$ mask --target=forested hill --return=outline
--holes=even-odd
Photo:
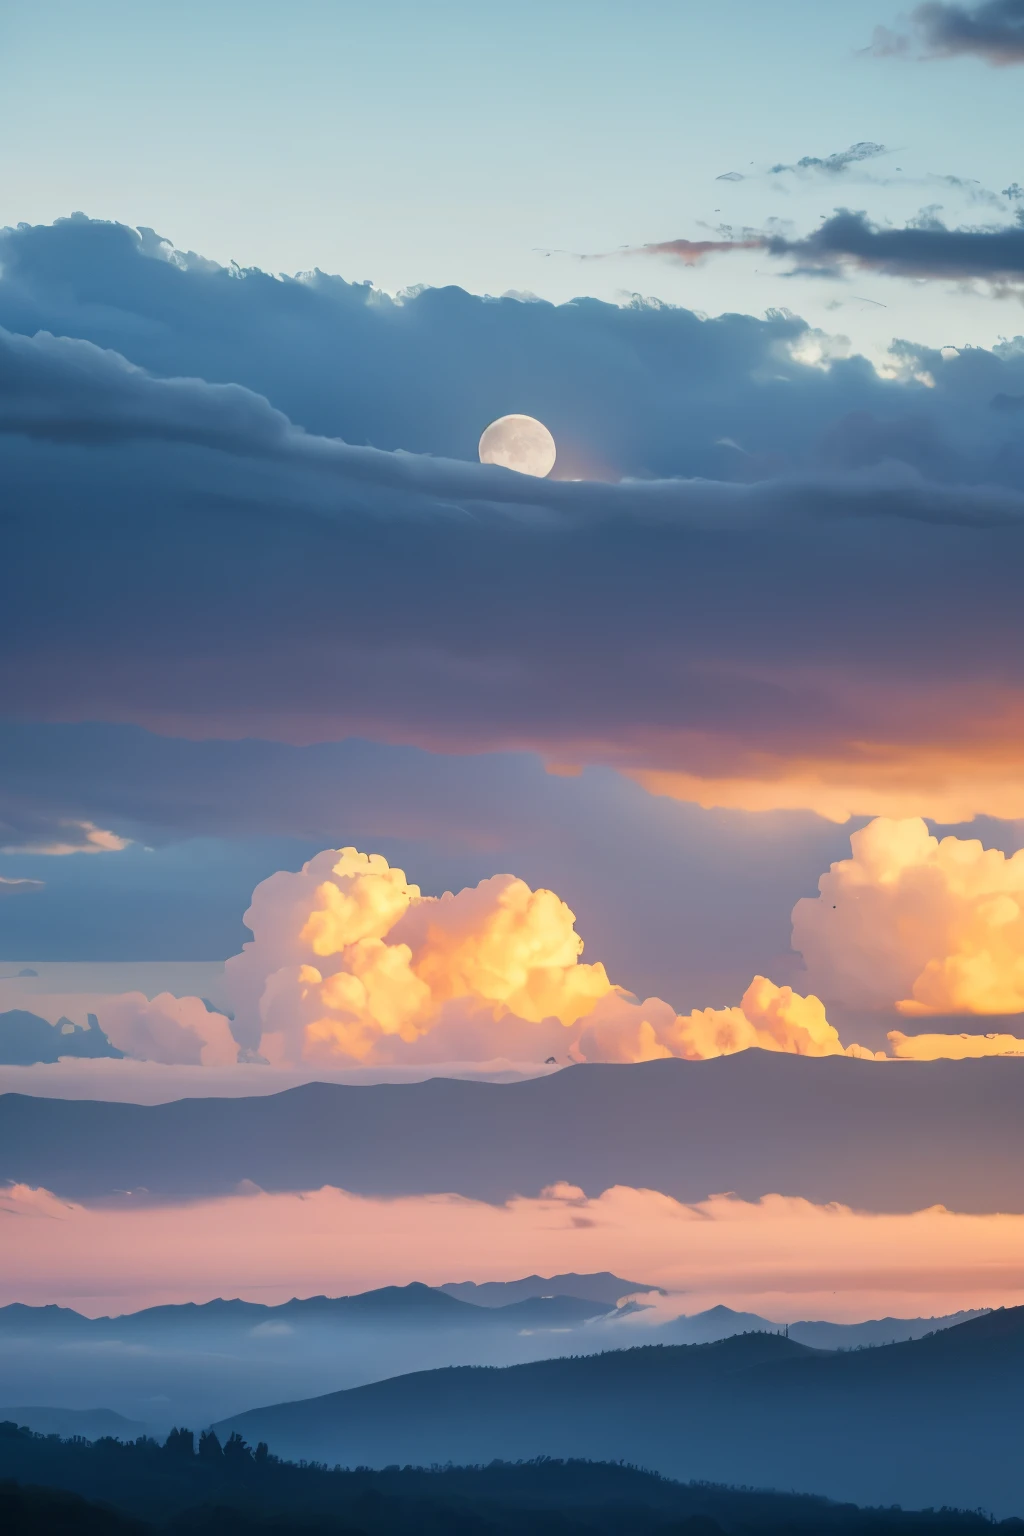
[[[998,1311],[914,1341],[845,1352],[816,1351],[775,1333],[750,1333],[703,1345],[657,1346],[557,1359],[503,1368],[463,1367],[409,1374],[326,1396],[259,1409],[225,1420],[217,1429],[265,1440],[280,1454],[381,1466],[391,1462],[476,1462],[543,1455],[631,1461],[671,1476],[808,1490],[865,1503],[984,1506],[1006,1515],[1024,1512],[1024,1472],[1018,1450],[1024,1426],[1020,1387],[1024,1365],[1023,1307]]]
[[[400,1468],[346,1471],[283,1462],[236,1439],[223,1446],[209,1434],[197,1446],[191,1432],[178,1430],[161,1446],[151,1440],[82,1442],[34,1435],[12,1424],[0,1424],[0,1527],[7,1536],[311,1536],[619,1536],[957,1536],[1022,1536],[1024,1521],[1009,1520],[995,1526],[979,1512],[864,1509],[802,1495],[673,1482],[626,1465],[550,1460],[480,1467]]]

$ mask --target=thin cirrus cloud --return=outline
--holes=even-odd
[[[88,854],[122,851],[130,845],[131,840],[103,828],[88,820],[60,819],[52,828],[43,833],[30,834],[23,839],[0,847],[0,853],[7,855],[23,855],[60,857],[83,853]]]
[[[494,1204],[452,1194],[376,1199],[329,1187],[297,1194],[270,1194],[257,1189],[224,1198],[123,1208],[82,1205],[21,1184],[0,1191],[0,1214],[18,1217],[19,1240],[5,1257],[0,1300],[73,1305],[92,1316],[228,1294],[273,1303],[316,1292],[334,1294],[417,1280],[438,1285],[469,1272],[482,1281],[520,1272],[634,1272],[669,1291],[683,1291],[675,1309],[692,1313],[720,1302],[787,1321],[809,1315],[840,1319],[946,1313],[960,1308],[1021,1302],[1020,1256],[1024,1217],[999,1214],[961,1215],[939,1207],[907,1214],[876,1214],[774,1194],[753,1202],[722,1194],[691,1205],[655,1191],[616,1186],[590,1199],[570,1183],[555,1183],[539,1196]]]
[[[1024,3],[1020,0],[984,0],[973,5],[954,4],[932,0],[915,7],[910,16],[909,26],[901,30],[880,26],[876,28],[869,51],[878,57],[901,56],[934,59],[973,55],[994,66],[1009,66],[1024,63]]]
[[[16,878],[0,876],[0,898],[9,897],[39,891],[44,889],[45,882],[29,878]]]
[[[245,387],[155,377],[88,342],[7,334],[0,339],[2,457],[22,533],[9,568],[5,622],[20,639],[0,666],[0,696],[8,716],[56,718],[133,721],[170,734],[310,741],[357,735],[450,751],[534,748],[554,764],[606,763],[656,790],[709,805],[804,806],[841,819],[852,812],[927,813],[952,824],[979,813],[1024,814],[1017,764],[1024,734],[1014,578],[1024,540],[1024,498],[1010,486],[937,484],[903,466],[739,483],[698,480],[578,484],[530,482],[487,466],[358,448],[306,432]],[[41,615],[26,574],[47,559],[50,603]],[[201,538],[210,557],[199,566],[192,552]],[[781,590],[800,592],[780,609]]]

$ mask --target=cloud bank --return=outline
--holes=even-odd
[[[884,1315],[934,1315],[965,1307],[1019,1303],[1024,1297],[1020,1271],[1024,1218],[1011,1215],[958,1215],[939,1207],[907,1215],[877,1215],[776,1194],[751,1203],[723,1194],[691,1206],[656,1192],[617,1186],[589,1199],[571,1184],[556,1184],[539,1197],[493,1205],[451,1194],[374,1200],[329,1187],[294,1195],[268,1194],[253,1188],[229,1198],[136,1208],[84,1207],[19,1184],[0,1193],[0,1228],[17,1223],[18,1243],[8,1245],[0,1288],[0,1304],[12,1301],[73,1305],[93,1315],[157,1304],[235,1295],[272,1303],[315,1292],[334,1294],[417,1280],[440,1285],[457,1273],[488,1281],[528,1272],[635,1272],[667,1290],[682,1292],[680,1309],[690,1313],[721,1303],[783,1319],[816,1316],[845,1320]]]
[[[948,821],[1024,813],[1017,763],[1024,733],[1012,574],[1024,550],[1024,496],[1011,486],[941,484],[878,459],[896,452],[904,430],[860,420],[845,426],[832,451],[858,468],[742,483],[706,480],[528,484],[496,468],[359,448],[303,432],[266,401],[238,386],[153,377],[87,342],[0,336],[0,452],[21,532],[7,570],[0,703],[8,715],[52,718],[132,720],[169,733],[311,741],[359,735],[456,752],[532,747],[554,764],[607,763],[653,789],[713,806],[808,807],[841,819],[852,812],[928,813]],[[54,608],[40,616],[31,576],[46,559]],[[1004,415],[986,407],[986,427],[1012,436],[1004,462],[1024,454]],[[777,592],[797,582],[802,602],[782,615]],[[919,453],[930,454],[928,432],[914,428]],[[191,552],[200,540],[209,558],[198,566]]]

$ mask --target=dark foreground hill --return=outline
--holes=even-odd
[[[1024,1463],[1018,1452],[1024,1427],[1024,1308],[998,1311],[920,1340],[842,1353],[818,1352],[780,1335],[751,1333],[708,1345],[655,1346],[497,1369],[464,1367],[413,1374],[315,1399],[251,1411],[224,1422],[218,1430],[266,1440],[277,1453],[349,1464],[474,1462],[545,1455],[629,1461],[674,1477],[806,1490],[871,1503],[984,1507],[1008,1514],[1024,1508]]]
[[[6,1536],[277,1536],[359,1536],[628,1536],[982,1536],[994,1527],[980,1512],[864,1509],[805,1496],[701,1484],[682,1485],[626,1465],[552,1460],[473,1467],[360,1469],[353,1471],[281,1463],[261,1446],[254,1452],[237,1438],[222,1447],[205,1435],[196,1456],[192,1434],[175,1430],[164,1447],[153,1441],[84,1443],[37,1436],[12,1424],[0,1424],[0,1525]],[[1013,1518],[995,1527],[1007,1536],[1020,1536],[1024,1523]]]
[[[775,1191],[882,1211],[917,1209],[940,1203],[959,1211],[1024,1211],[1024,1059],[879,1063],[840,1058],[814,1059],[753,1050],[705,1062],[659,1061],[632,1066],[583,1065],[512,1085],[438,1079],[419,1083],[352,1086],[313,1084],[273,1095],[228,1100],[196,1099],[155,1106],[0,1096],[0,1179],[43,1186],[69,1198],[91,1200],[124,1190],[126,1175],[150,1197],[192,1197],[233,1191],[245,1179],[267,1190],[304,1190],[330,1184],[369,1195],[451,1191],[489,1200],[535,1194],[553,1181],[568,1180],[594,1195],[615,1184],[652,1188],[689,1201],[726,1189],[750,1199]]]

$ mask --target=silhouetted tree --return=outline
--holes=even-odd
[[[254,1460],[257,1465],[264,1466],[268,1463],[269,1455],[269,1449],[266,1442],[260,1441],[257,1445],[254,1455]]]
[[[165,1443],[164,1449],[173,1456],[191,1458],[195,1455],[194,1435],[192,1431],[184,1427],[172,1428]]]
[[[233,1431],[223,1447],[223,1458],[232,1465],[237,1465],[243,1462],[249,1462],[252,1458],[252,1453],[247,1443],[240,1433]]]
[[[200,1436],[198,1451],[199,1459],[203,1461],[216,1461],[221,1459],[223,1455],[222,1447],[218,1438],[213,1430],[204,1430]]]

